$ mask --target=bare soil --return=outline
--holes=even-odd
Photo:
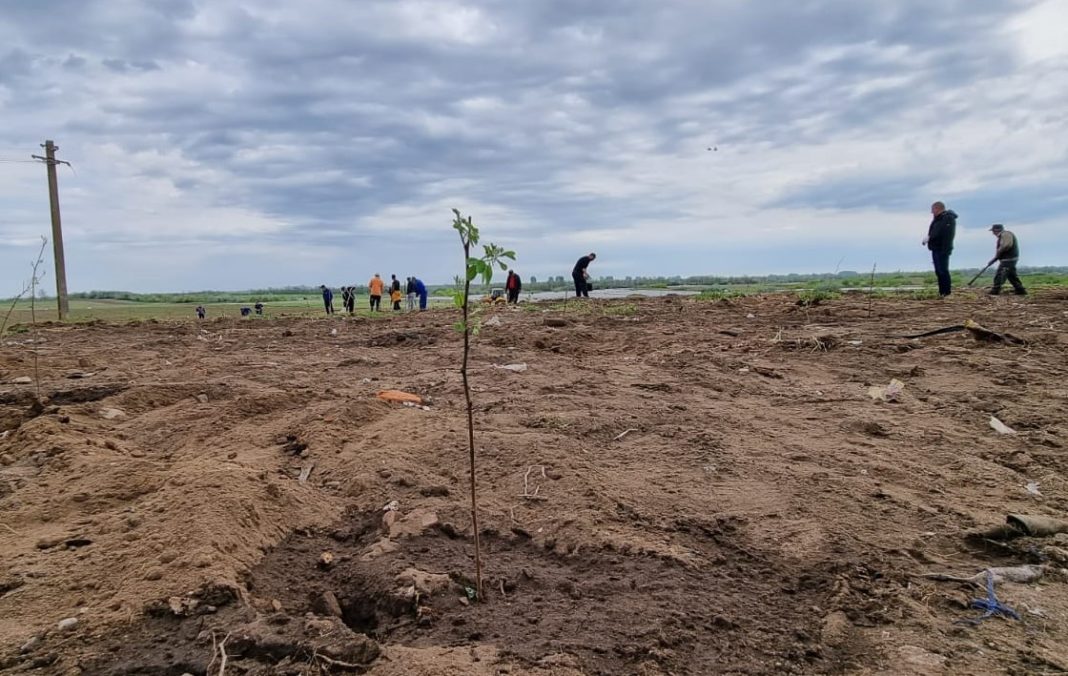
[[[0,672],[60,674],[274,674],[367,673],[379,676],[458,674],[909,674],[1056,673],[1068,671],[1068,535],[1000,541],[965,537],[1017,513],[1064,518],[1068,500],[1068,296],[1053,291],[1022,299],[958,296],[946,301],[876,300],[855,296],[804,306],[787,294],[709,302],[676,297],[493,309],[501,325],[486,326],[476,341],[472,361],[485,584],[481,600],[475,590],[459,338],[451,311],[406,314],[383,321],[349,318],[63,325],[5,338],[0,358]],[[1020,614],[969,624],[980,588],[916,577],[934,571],[970,577],[990,566],[1044,565],[1041,581],[997,584],[997,598]],[[900,338],[970,320],[1026,340],[1026,345],[981,341],[965,330],[918,339]],[[375,397],[387,388],[420,394],[426,407],[392,405]],[[44,402],[16,378],[33,376],[36,347]],[[904,383],[897,400],[873,399],[869,388]],[[992,415],[1017,432],[1002,436],[990,426]]]

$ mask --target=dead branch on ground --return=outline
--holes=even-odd
[[[529,481],[531,473],[537,469],[541,469],[541,478],[547,479],[546,469],[544,465],[530,465],[527,469],[524,475],[523,483],[524,485],[523,492],[519,497],[523,499],[532,500],[547,500],[547,498],[538,494],[540,489],[540,485],[535,486],[532,494],[529,489]]]

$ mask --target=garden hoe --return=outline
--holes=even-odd
[[[990,262],[977,274],[968,282],[967,286],[971,287],[987,269],[989,269],[994,262]]]

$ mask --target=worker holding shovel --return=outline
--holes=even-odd
[[[1013,233],[1005,229],[1002,224],[995,224],[989,229],[997,239],[996,251],[993,259],[988,263],[987,267],[998,261],[998,266],[991,290],[989,291],[989,295],[999,295],[1006,280],[1011,284],[1016,295],[1026,295],[1027,293],[1017,274],[1017,265],[1019,257],[1019,241]]]

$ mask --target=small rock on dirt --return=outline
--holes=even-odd
[[[157,581],[163,578],[163,570],[159,568],[150,569],[145,575],[143,579],[150,581]]]
[[[33,636],[20,647],[20,653],[24,654],[28,653],[32,651],[40,645],[42,641],[40,636]]]
[[[312,611],[320,615],[330,617],[342,617],[343,613],[339,602],[335,594],[331,591],[327,590],[315,598],[312,604]]]
[[[387,538],[383,538],[370,546],[360,558],[360,560],[365,562],[373,560],[385,555],[395,552],[399,549],[398,545]]]
[[[304,627],[305,636],[313,637],[309,643],[310,652],[321,655],[338,662],[357,665],[366,665],[378,658],[380,651],[378,644],[366,635],[353,632],[338,618],[310,618],[305,620]]]
[[[101,417],[108,420],[113,420],[126,417],[126,414],[123,410],[115,408],[105,408],[100,411]]]
[[[437,514],[433,512],[425,510],[413,510],[413,511],[389,527],[389,538],[394,539],[405,537],[416,537],[433,528],[439,524],[439,519]]]
[[[335,557],[333,553],[328,551],[323,551],[318,558],[318,566],[323,569],[329,569],[333,567],[335,563]]]
[[[196,399],[199,403],[204,404],[209,403],[209,398],[207,394],[202,393],[196,395]]]
[[[75,628],[79,624],[79,619],[75,617],[67,618],[62,620],[57,623],[57,628],[62,631],[69,631]]]
[[[446,590],[450,586],[451,581],[448,575],[431,573],[414,568],[407,568],[394,579],[402,586],[411,586],[422,595],[431,595]]]
[[[844,612],[840,611],[836,611],[827,615],[823,620],[821,632],[821,637],[823,642],[832,647],[838,647],[846,643],[854,627]]]
[[[33,380],[27,376],[23,376],[15,378],[11,381],[14,384],[20,384],[18,385],[27,384],[32,384]]]
[[[561,318],[551,318],[545,318],[544,323],[545,326],[555,328],[560,328],[568,326],[568,320]]]
[[[36,546],[38,549],[47,550],[56,547],[65,542],[66,538],[67,537],[62,536],[58,537],[47,537],[41,538],[37,541]]]

